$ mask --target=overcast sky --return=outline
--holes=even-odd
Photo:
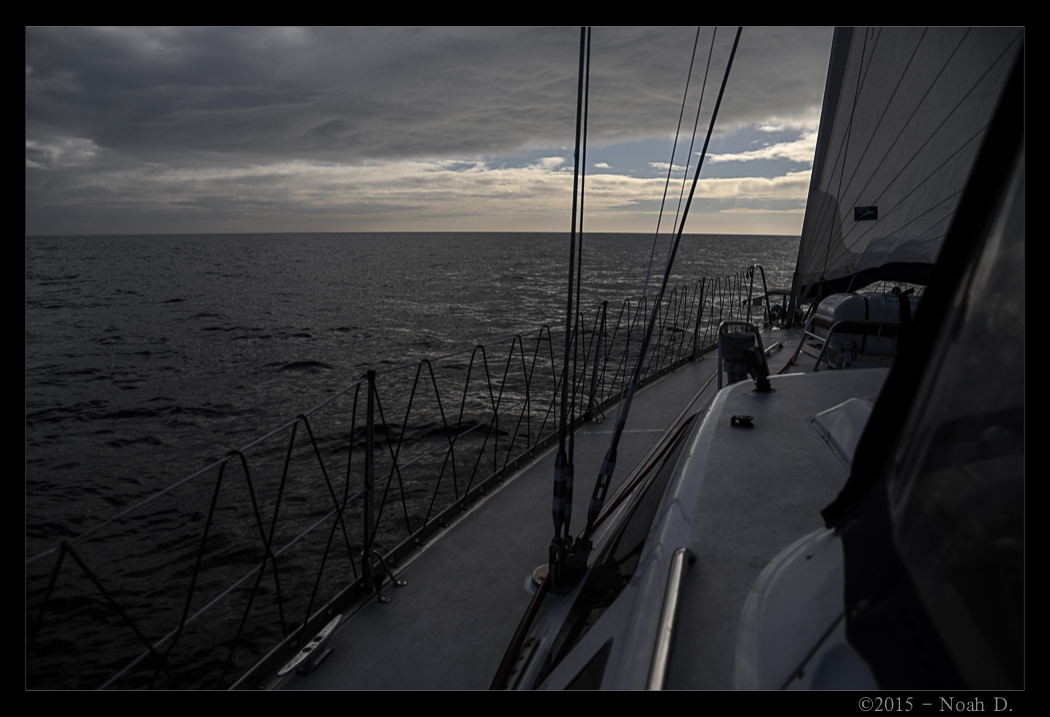
[[[25,36],[26,234],[352,231],[560,231],[569,229],[579,28],[417,29],[108,29],[28,28]],[[798,234],[801,226],[832,36],[831,28],[744,28],[687,229],[692,232]],[[585,228],[592,231],[653,231],[696,29],[594,29],[593,34]],[[736,28],[718,29],[694,155],[699,152]],[[688,144],[712,36],[709,27],[701,31],[682,143]],[[673,163],[683,166],[687,155],[681,147]]]

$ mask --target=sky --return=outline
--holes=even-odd
[[[25,235],[270,232],[479,231],[567,231],[570,225],[580,28],[27,28],[25,32]],[[661,231],[672,227],[687,158],[691,180],[737,28],[701,28],[677,153],[670,157],[697,30],[693,28],[594,28],[592,38],[584,223],[586,231],[653,232],[670,164],[675,170]],[[693,233],[800,234],[832,38],[832,28],[744,28],[685,230]],[[702,86],[703,96],[695,145],[688,149]]]

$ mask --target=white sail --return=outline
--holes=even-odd
[[[815,298],[822,278],[826,285],[820,294],[857,289],[877,279],[923,283],[937,259],[988,124],[1023,37],[1023,30],[1011,28],[836,29],[793,292],[796,302]]]

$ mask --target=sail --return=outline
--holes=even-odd
[[[855,290],[877,279],[925,284],[938,255],[994,109],[1024,36],[1018,28],[858,28],[836,30],[793,290],[795,304],[816,297],[821,279],[826,284],[819,294]]]

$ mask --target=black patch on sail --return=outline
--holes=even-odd
[[[854,207],[854,221],[873,221],[878,219],[877,212],[879,207],[875,206],[858,207]]]

